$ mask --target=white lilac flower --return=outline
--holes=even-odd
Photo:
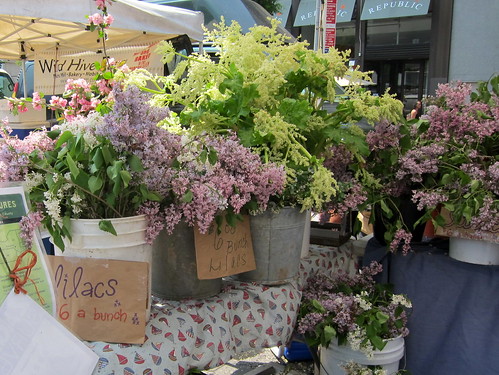
[[[25,177],[25,186],[27,191],[31,193],[32,189],[38,185],[42,184],[44,180],[44,176],[40,173],[34,172],[36,173],[28,173]]]
[[[49,216],[55,221],[60,221],[62,220],[60,214],[61,209],[60,208],[60,201],[49,191],[47,191],[43,193],[45,198],[44,202],[43,202],[46,208],[47,214]]]
[[[367,291],[362,291],[361,294],[354,297],[359,306],[362,310],[367,311],[371,309],[373,304],[366,299],[369,298]]]
[[[401,295],[393,295],[392,297],[392,301],[394,304],[398,304],[403,306],[407,308],[412,308],[412,304],[410,300],[408,300],[405,296]]]

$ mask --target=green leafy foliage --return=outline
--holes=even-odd
[[[133,179],[132,175],[143,170],[142,162],[134,155],[117,152],[107,139],[98,137],[92,142],[87,142],[83,133],[74,133],[68,130],[64,131],[57,130],[47,134],[56,141],[53,150],[47,151],[42,155],[36,151],[29,156],[31,172],[45,176],[31,190],[29,196],[32,203],[49,206],[52,201],[53,210],[47,209],[43,222],[58,247],[63,250],[64,246],[63,238],[71,239],[70,218],[103,219],[99,225],[101,230],[117,235],[111,222],[107,219],[135,215],[139,206],[147,200],[158,201],[162,198],[150,191],[141,183]]]
[[[185,56],[186,64],[179,67],[174,76],[184,78],[170,80],[167,86],[168,96],[158,91],[157,98],[168,104],[182,104],[184,108],[179,117],[182,126],[197,134],[205,132],[221,134],[235,131],[243,145],[252,149],[265,162],[274,162],[286,166],[287,180],[285,191],[272,200],[277,206],[294,205],[321,210],[324,204],[338,196],[336,179],[323,165],[324,154],[330,145],[343,144],[360,159],[368,152],[364,134],[353,123],[366,116],[371,123],[384,115],[396,120],[401,114],[402,104],[388,95],[374,98],[366,90],[350,89],[345,97],[340,91],[335,79],[347,74],[353,78],[368,78],[366,73],[347,70],[348,55],[333,49],[327,54],[309,49],[307,43],[288,43],[284,36],[277,32],[278,22],[273,22],[271,27],[257,26],[242,35],[240,26],[235,22],[228,26],[223,21],[208,32],[205,41],[219,49],[217,64],[203,55]],[[328,102],[337,104],[336,109],[330,113],[322,107]],[[172,48],[162,47],[166,55],[171,56]]]

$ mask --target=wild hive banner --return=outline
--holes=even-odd
[[[201,234],[199,230],[195,230],[195,240],[197,271],[199,280],[208,279],[213,279],[232,275],[257,269],[256,267],[250,228],[249,217],[245,215],[243,221],[238,222],[236,226],[232,226],[224,221],[219,231],[217,229],[217,225],[213,224],[207,234]]]
[[[52,51],[36,53],[34,67],[34,90],[49,95],[55,94],[59,95],[63,93],[65,85],[68,79],[78,79],[83,78],[91,83],[96,73],[94,63],[102,61],[104,55],[91,52],[69,51],[61,52],[55,60]],[[157,43],[150,45],[143,45],[130,47],[112,48],[107,51],[108,55],[118,61],[126,61],[127,66],[131,69],[143,68],[154,74],[164,74],[164,66],[160,60],[160,56],[154,52]]]
[[[144,262],[58,256],[47,256],[51,267],[54,287],[56,288],[57,310],[57,318],[63,325],[79,338],[90,341],[101,341],[121,343],[142,344],[145,339],[145,327],[148,318],[146,314],[148,299],[148,264]]]

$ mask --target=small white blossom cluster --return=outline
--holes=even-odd
[[[40,173],[37,172],[33,173],[28,173],[25,177],[24,185],[26,189],[27,192],[32,192],[33,188],[43,183],[44,180],[44,176]]]
[[[102,116],[97,112],[90,112],[86,117],[80,116],[75,117],[72,121],[67,121],[58,126],[62,132],[69,131],[73,134],[82,134],[85,141],[90,147],[97,146],[98,142],[95,136],[94,130],[98,127],[103,125],[104,121]]]
[[[350,347],[355,351],[360,351],[365,354],[368,358],[372,358],[374,354],[374,349],[371,343],[367,339],[367,343],[363,343],[367,336],[366,331],[360,327],[356,325],[354,329],[347,334],[347,341]]]
[[[372,303],[368,301],[369,296],[367,291],[362,291],[361,294],[354,297],[360,308],[366,311],[370,310],[372,307]]]
[[[383,368],[370,369],[367,367],[361,365],[352,361],[351,361],[341,366],[345,371],[346,375],[387,375],[386,370],[382,369]]]
[[[400,295],[394,294],[392,297],[392,303],[401,305],[407,308],[412,308],[412,304],[410,300],[406,297],[404,295]]]

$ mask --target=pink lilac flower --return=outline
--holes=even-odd
[[[429,191],[415,190],[411,198],[413,202],[417,204],[417,210],[422,211],[425,209],[434,208],[438,205],[444,202],[448,201],[448,197],[446,194],[433,191]]]
[[[39,211],[34,212],[30,212],[25,216],[22,217],[20,223],[20,236],[23,241],[26,248],[30,249],[32,245],[33,234],[35,229],[39,228],[44,217],[43,213]]]
[[[0,133],[3,139],[0,145],[0,181],[22,181],[28,172],[28,168],[29,162],[28,155],[36,151],[40,154],[53,149],[54,145],[54,141],[48,137],[46,129],[39,131],[33,131],[23,139],[20,139],[16,136],[10,136],[13,130],[7,127],[3,129]]]
[[[489,196],[484,198],[484,200],[482,205],[477,215],[472,218],[470,222],[472,228],[478,231],[483,231],[496,232],[499,228],[499,214],[498,210],[494,206],[494,200]]]
[[[423,182],[423,174],[429,174],[438,172],[439,168],[439,164],[438,157],[444,154],[445,148],[439,144],[432,144],[427,146],[423,146],[410,150],[399,159],[399,169],[396,173],[396,177],[401,180],[406,176],[409,176],[413,182]]]
[[[114,18],[111,14],[107,14],[107,15],[103,17],[105,18],[103,20],[106,26],[106,28],[110,27],[110,25],[114,22]]]
[[[98,25],[104,24],[104,19],[102,15],[98,13],[95,13],[95,14],[88,16],[89,21],[91,24]]]
[[[391,148],[397,148],[400,140],[401,136],[399,129],[397,125],[393,124],[386,120],[382,120],[375,126],[374,130],[369,132],[366,136],[366,140],[368,144],[371,151],[381,150]]]
[[[37,110],[41,110],[42,108],[42,102],[43,104],[42,98],[41,98],[39,93],[38,92],[34,92],[33,95],[33,100],[32,104],[34,109]]]
[[[410,243],[412,239],[412,234],[403,229],[400,229],[395,232],[394,237],[389,247],[391,252],[396,252],[399,248],[401,245],[402,249],[402,253],[403,255],[407,255],[410,251],[411,250]]]

